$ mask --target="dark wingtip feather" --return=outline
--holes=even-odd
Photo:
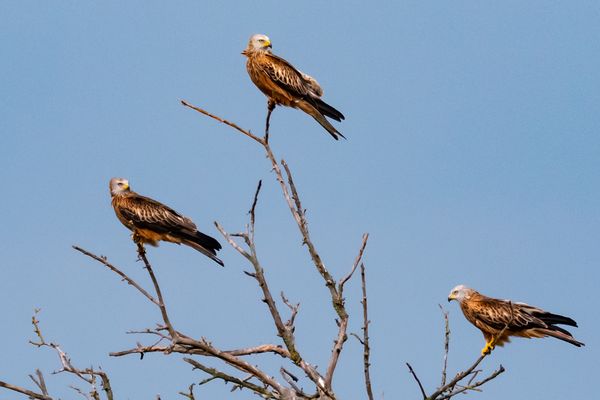
[[[577,327],[576,321],[571,318],[564,316],[547,312],[546,312],[535,315],[535,316],[543,321],[549,325],[558,325],[556,324],[566,325],[570,326]]]

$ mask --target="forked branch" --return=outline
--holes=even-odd
[[[324,380],[315,368],[305,363],[296,347],[292,330],[294,310],[292,314],[291,323],[283,324],[282,320],[264,277],[264,272],[258,261],[254,244],[254,229],[256,200],[260,187],[260,183],[250,212],[251,218],[249,231],[239,234],[228,234],[220,224],[216,223],[217,228],[232,247],[248,260],[254,266],[254,272],[248,274],[257,280],[263,292],[264,300],[268,307],[275,323],[278,333],[282,338],[292,357],[292,361],[304,370],[320,391],[332,397],[332,382],[337,363],[347,337],[347,329],[349,316],[344,303],[343,292],[345,283],[349,280],[360,263],[368,238],[367,233],[363,237],[363,241],[354,264],[348,275],[340,279],[337,283],[326,267],[311,239],[305,212],[288,164],[283,159],[279,163],[269,143],[268,136],[268,123],[264,138],[260,138],[241,128],[237,125],[182,100],[183,105],[231,127],[261,144],[271,165],[281,189],[285,200],[298,227],[304,244],[306,245],[313,264],[330,292],[332,306],[337,316],[338,330]],[[245,249],[232,238],[235,236],[242,237],[248,248]],[[285,170],[285,179],[282,171]]]
[[[479,381],[474,381],[480,371],[476,369],[485,358],[492,353],[487,353],[480,355],[472,365],[463,371],[457,373],[453,379],[446,383],[446,372],[449,347],[450,333],[448,313],[442,309],[445,322],[444,350],[445,352],[442,373],[442,385],[435,391],[431,395],[427,395],[423,386],[413,368],[407,363],[410,372],[418,385],[424,400],[446,400],[451,398],[458,394],[473,390],[478,391],[481,386],[494,379],[505,371],[504,367],[501,365],[487,377]],[[490,345],[492,349],[495,344],[504,334],[514,318],[513,310],[511,304],[511,318],[504,327],[494,338]],[[460,383],[467,378],[468,380],[466,384]]]

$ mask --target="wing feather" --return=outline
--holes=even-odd
[[[135,227],[143,229],[150,229],[159,233],[166,233],[181,230],[195,232],[197,228],[195,224],[188,218],[178,213],[169,207],[157,201],[150,198],[135,194],[131,196],[126,196],[121,198],[118,205],[119,211],[124,218],[132,223]]]
[[[311,89],[313,84],[313,83],[307,81],[303,78],[303,74],[284,59],[272,54],[266,54],[264,58],[261,58],[262,61],[260,65],[264,73],[268,75],[271,80],[284,90],[296,97],[304,98],[309,97],[320,97]]]
[[[512,303],[509,301],[480,296],[483,298],[470,301],[472,307],[477,320],[491,328],[498,331],[502,330],[507,324],[510,331],[516,332],[528,329],[541,328],[549,327],[540,319],[531,314],[533,310],[538,311],[540,310],[522,303]]]

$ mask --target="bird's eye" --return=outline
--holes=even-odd
[[[257,41],[261,42],[264,42],[264,39],[260,39]]]

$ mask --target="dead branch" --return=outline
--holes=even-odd
[[[179,394],[189,399],[190,400],[195,400],[195,397],[193,391],[195,384],[191,384],[188,388],[188,392],[187,393],[183,392],[179,392]]]
[[[239,132],[264,145],[264,140],[261,138],[252,134],[249,130],[245,130],[234,123],[228,121],[206,111],[198,107],[194,106],[190,104],[184,100],[181,100],[181,104],[185,106],[203,114],[220,122],[233,128]]]
[[[159,284],[152,267],[146,256],[144,249],[142,245],[138,245],[138,254],[141,260],[143,261],[155,288],[157,301],[152,301],[160,310],[165,326],[169,333],[168,339],[171,341],[171,345],[167,347],[159,348],[155,346],[148,347],[138,346],[134,349],[113,353],[113,355],[121,355],[137,353],[142,354],[146,352],[162,351],[167,354],[176,350],[181,353],[190,354],[197,354],[209,357],[214,357],[219,359],[241,371],[252,375],[259,380],[266,386],[273,388],[276,392],[281,393],[285,392],[285,388],[276,381],[261,370],[240,358],[232,352],[222,351],[215,347],[206,339],[196,340],[176,330],[170,321]],[[78,248],[75,249],[87,255],[103,264],[129,282],[135,282],[117,268],[107,263],[105,259]],[[154,297],[146,295],[146,291],[142,289],[140,285],[134,284],[135,287],[150,300]],[[269,351],[277,352],[283,356],[288,354],[276,350],[277,346],[273,346],[268,347]],[[256,348],[257,352],[266,351],[264,347],[259,350]],[[147,330],[146,332],[158,333],[157,330],[153,331]],[[254,354],[248,352],[243,355]],[[165,328],[159,327],[159,331]]]
[[[409,371],[416,381],[425,400],[447,400],[458,394],[470,391],[478,391],[478,388],[503,373],[505,369],[502,365],[487,377],[480,381],[472,383],[475,378],[480,371],[476,369],[479,365],[491,352],[480,355],[472,365],[463,371],[458,373],[450,382],[443,384],[434,392],[428,397],[419,379],[411,366],[407,363]],[[442,374],[442,381],[445,381],[450,332],[448,319],[448,313],[442,309],[444,316],[446,326],[444,343],[445,353],[445,359]],[[490,347],[493,349],[497,341],[506,331],[514,318],[513,308],[511,303],[511,318],[500,332],[493,339]],[[466,385],[461,385],[460,382],[468,378],[469,380]]]
[[[406,361],[407,368],[408,366],[409,371],[416,381],[418,385],[424,400],[427,400],[428,398],[425,391],[423,386],[420,380],[414,371],[411,365],[407,362]]]
[[[76,376],[91,386],[90,396],[95,400],[100,400],[100,396],[96,388],[96,377],[100,378],[102,382],[102,389],[104,390],[107,400],[113,400],[113,393],[108,376],[104,371],[93,369],[92,367],[83,369],[76,368],[72,363],[68,355],[61,349],[59,345],[45,340],[42,334],[37,316],[40,310],[36,309],[32,319],[32,324],[37,340],[30,340],[29,343],[37,347],[47,347],[52,349],[57,353],[62,367],[57,373],[66,372]],[[29,376],[42,393],[37,393],[21,387],[0,381],[0,386],[13,391],[26,395],[30,398],[45,400],[52,400],[53,398],[49,395],[45,380],[41,371],[36,368],[36,376],[30,374]],[[81,394],[87,397],[85,393],[78,389],[75,389]]]
[[[147,258],[145,250],[143,245],[139,241],[137,244],[137,251],[140,259],[143,261],[154,286],[158,301],[157,305],[160,309],[163,320],[171,336],[173,342],[176,343],[178,338],[178,335],[171,323],[169,318],[160,287],[153,271],[152,267]]]
[[[361,262],[361,276],[362,296],[362,300],[361,302],[363,310],[363,338],[361,342],[364,348],[363,355],[364,372],[365,378],[365,383],[368,399],[373,400],[374,399],[370,376],[370,356],[369,333],[369,326],[370,322],[368,318],[368,309],[366,285],[366,273],[364,264]]]
[[[47,395],[42,394],[34,392],[30,390],[2,381],[0,381],[0,387],[2,387],[25,395],[29,397],[29,398],[43,400],[53,400],[53,398]]]
[[[290,319],[284,323],[276,303],[272,295],[264,273],[264,270],[258,258],[254,241],[255,223],[255,212],[259,193],[261,186],[261,181],[259,181],[253,200],[251,208],[249,212],[250,216],[250,223],[247,232],[236,235],[243,238],[248,250],[243,249],[224,228],[218,222],[214,222],[216,227],[230,245],[250,262],[254,269],[254,273],[248,274],[255,279],[258,283],[263,295],[263,301],[267,306],[275,325],[279,337],[281,337],[288,351],[289,359],[306,373],[307,376],[314,382],[317,387],[326,392],[329,392],[323,385],[324,379],[313,366],[305,361],[296,347],[293,323],[298,310],[297,306],[291,306],[284,297],[283,301],[292,311]]]
[[[440,304],[439,306],[442,311],[444,318],[445,325],[444,344],[444,359],[442,371],[441,386],[443,386],[446,384],[447,372],[447,365],[449,349],[450,336],[450,332],[448,312],[444,310]]]
[[[347,339],[347,329],[349,316],[345,309],[343,293],[345,283],[351,278],[362,258],[368,239],[369,235],[365,233],[363,236],[361,245],[358,253],[350,272],[344,278],[340,279],[336,293],[334,302],[334,306],[341,310],[337,313],[340,317],[338,329],[338,334],[335,340],[326,374],[325,383],[329,389],[332,385],[333,376],[344,344]],[[286,164],[286,170],[289,176],[289,171]]]
[[[133,286],[149,300],[156,305],[159,306],[159,302],[144,289],[138,284],[119,269],[108,262],[106,257],[102,256],[98,256],[78,246],[71,246],[76,250],[89,257],[101,263],[121,277],[125,281],[129,284]]]
[[[195,360],[188,358],[184,358],[184,361],[192,365],[195,369],[199,369],[212,376],[211,380],[216,379],[220,379],[226,382],[234,383],[240,387],[249,389],[256,393],[261,394],[264,398],[271,399],[275,399],[277,398],[274,393],[270,391],[266,388],[232,376],[225,373],[214,368],[206,366]],[[200,384],[209,382],[205,381]]]
[[[330,293],[333,308],[338,317],[338,333],[336,337],[327,369],[325,379],[319,375],[315,368],[305,363],[296,347],[293,332],[293,318],[296,314],[292,308],[292,316],[287,324],[283,324],[282,320],[264,277],[264,272],[258,261],[254,244],[254,234],[255,210],[258,193],[260,189],[260,182],[250,211],[251,217],[249,232],[237,234],[228,234],[219,223],[214,224],[232,247],[248,260],[253,265],[255,273],[246,273],[257,280],[263,292],[263,300],[267,305],[275,323],[279,335],[283,340],[290,353],[293,362],[304,370],[309,377],[325,394],[333,396],[331,391],[333,376],[344,343],[347,339],[347,327],[349,317],[344,304],[343,291],[344,284],[350,279],[361,260],[369,235],[363,235],[363,242],[356,260],[349,274],[341,279],[338,285],[325,266],[315,246],[311,240],[305,213],[289,167],[283,158],[279,164],[270,146],[268,139],[268,116],[264,138],[260,138],[222,118],[216,116],[198,107],[182,101],[183,105],[231,127],[262,145],[267,157],[270,161],[288,207],[299,228],[303,241],[307,248],[314,265],[324,282]],[[232,237],[242,237],[249,249],[245,250]],[[283,178],[282,167],[285,171],[287,180]]]

